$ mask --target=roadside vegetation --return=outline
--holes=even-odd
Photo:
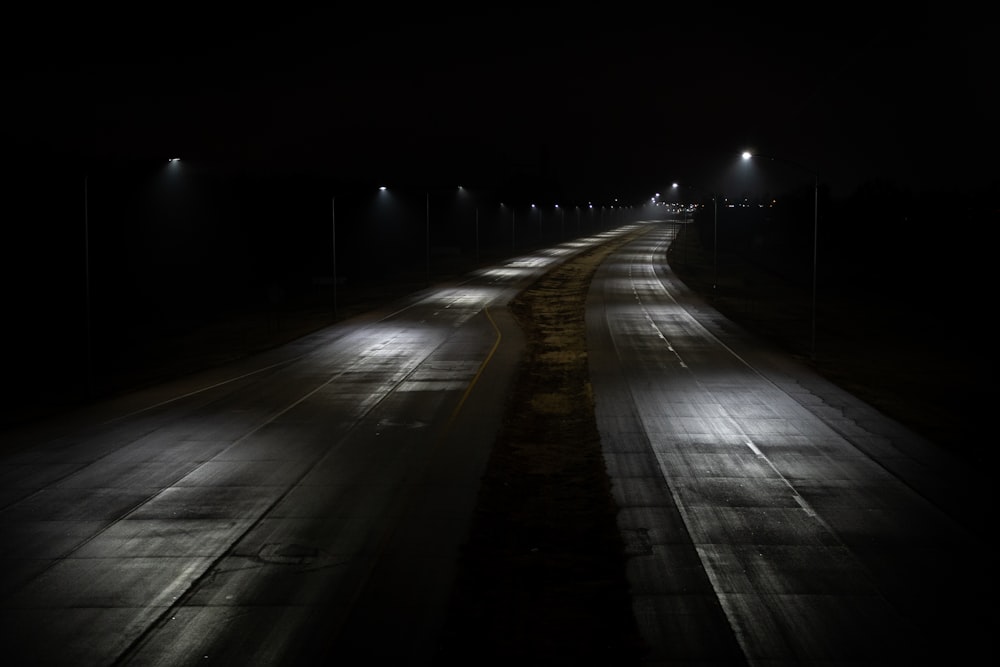
[[[449,664],[568,664],[638,665],[642,645],[632,612],[625,570],[625,549],[615,521],[617,512],[604,462],[591,393],[585,331],[585,301],[591,277],[605,257],[646,230],[638,230],[578,255],[547,273],[513,300],[509,307],[525,334],[526,349],[508,400],[505,416],[483,478],[469,542],[464,548],[447,628],[441,646],[440,661]]]

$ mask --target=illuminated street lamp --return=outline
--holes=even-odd
[[[819,181],[817,172],[795,162],[767,155],[754,154],[749,151],[743,151],[742,156],[743,161],[748,161],[752,158],[761,158],[779,162],[783,162],[812,174],[814,179],[814,215],[813,238],[812,285],[811,324],[811,349],[810,356],[815,362],[816,354],[816,318],[817,308],[816,304],[817,284],[818,212],[818,191]]]
[[[86,346],[86,381],[88,398],[94,398],[95,392],[93,350],[93,325],[91,283],[90,218],[89,220],[90,200],[90,172],[85,170],[83,178],[83,221],[84,243],[84,275]],[[180,157],[167,158],[168,165],[171,170],[180,169]]]
[[[717,236],[717,195],[714,193],[708,193],[701,189],[690,185],[685,184],[684,187],[700,191],[711,196],[713,203],[713,260],[714,272],[712,290],[717,289],[718,277],[718,262],[717,257],[718,253]],[[671,187],[675,189],[679,188],[680,184],[674,182]]]

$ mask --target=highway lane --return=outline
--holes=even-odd
[[[124,665],[271,664],[356,656],[419,663],[431,654],[437,627],[441,624],[460,545],[465,540],[480,481],[523,341],[503,305],[556,262],[627,230],[621,229],[510,260],[456,284],[431,288],[390,309],[345,321],[267,353],[2,434],[0,452],[0,622],[4,656],[20,664]]]
[[[650,649],[647,665],[720,661],[729,664],[971,664],[988,651],[992,614],[980,610],[992,600],[992,570],[986,546],[985,476],[813,374],[808,367],[754,339],[686,289],[671,272],[664,253],[678,227],[667,224],[616,251],[597,272],[588,297],[587,332],[598,424],[619,512],[619,525],[628,547],[628,573],[636,616]]]

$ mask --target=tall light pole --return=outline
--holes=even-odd
[[[700,191],[705,194],[710,194],[713,202],[713,268],[714,274],[712,287],[713,291],[717,289],[718,279],[718,267],[717,220],[717,193],[709,193],[696,187],[684,184],[684,187]],[[680,183],[674,182],[671,187],[676,189],[680,187]]]
[[[761,158],[788,164],[812,174],[814,181],[814,209],[813,242],[812,283],[811,328],[811,348],[810,355],[814,362],[816,357],[817,282],[818,240],[818,189],[819,183],[818,172],[795,162],[767,155],[754,154],[749,151],[743,151],[742,156],[743,161],[748,161],[752,158]]]
[[[337,196],[330,197],[330,236],[332,244],[333,256],[333,319],[337,320]]]
[[[90,272],[90,260],[89,207],[89,174],[84,174],[84,256],[85,288],[86,364],[86,380],[88,399],[93,397],[93,357],[91,301]]]
[[[426,265],[426,276],[427,284],[430,284],[430,238],[429,215],[429,191],[425,191],[425,209],[426,215],[425,219],[426,235],[425,249]]]

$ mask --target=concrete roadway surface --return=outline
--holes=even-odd
[[[806,366],[752,338],[693,295],[671,273],[664,254],[677,226],[661,225],[609,256],[595,275],[588,298],[587,333],[598,424],[628,552],[628,572],[636,617],[650,649],[645,664],[899,664],[968,665],[987,660],[995,627],[993,558],[987,551],[986,471],[976,471],[813,374]],[[927,318],[955,316],[938,304],[928,304]]]
[[[502,306],[550,266],[612,233],[512,260],[459,284],[428,289],[390,310],[345,321],[268,353],[0,435],[0,639],[7,664],[114,665],[299,664],[318,654],[418,664],[429,660],[509,383],[524,342]],[[627,544],[636,615],[650,648],[649,665],[716,660],[757,664],[896,662],[942,654],[961,665],[985,642],[993,614],[976,612],[976,601],[992,602],[974,479],[962,465],[782,355],[751,339],[676,284],[663,254],[677,227],[650,223],[648,232],[603,263],[589,293],[588,332],[597,415]]]
[[[524,340],[503,305],[555,263],[629,230],[625,227],[514,259],[455,284],[427,289],[396,306],[337,324],[262,355],[0,435],[0,650],[7,665],[301,664],[316,656],[384,658],[415,664],[428,659],[443,620],[461,544],[466,540],[479,486]]]

